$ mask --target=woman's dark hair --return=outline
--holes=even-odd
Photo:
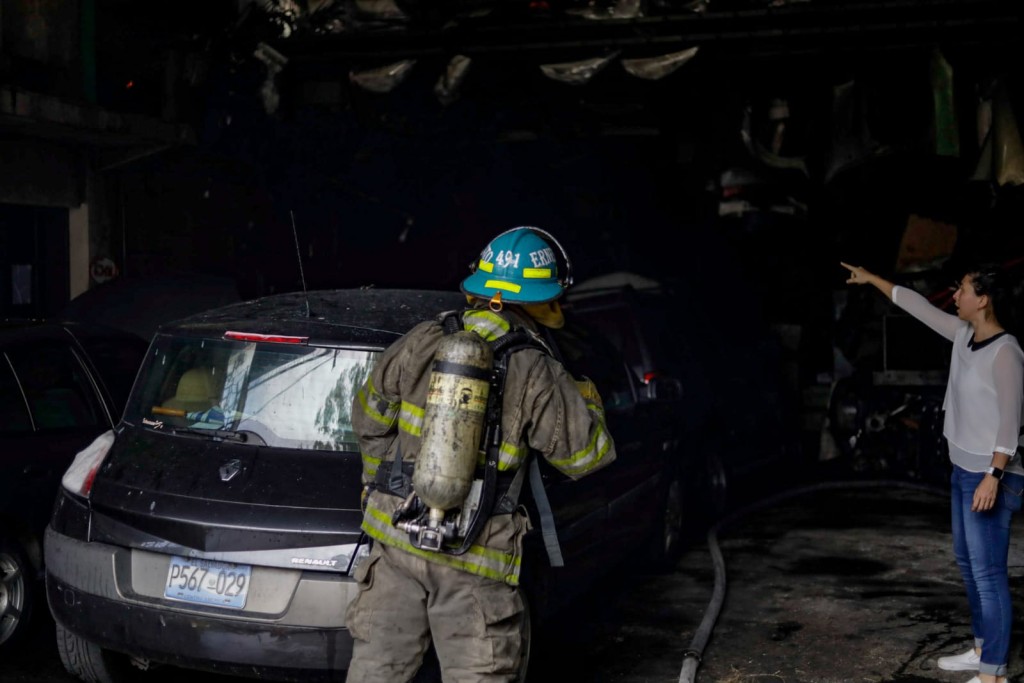
[[[967,268],[965,275],[970,276],[976,296],[989,295],[993,311],[1001,325],[1020,340],[1023,331],[1022,322],[1021,299],[1024,286],[1020,273],[1014,273],[996,264],[986,263]]]

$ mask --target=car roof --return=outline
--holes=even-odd
[[[172,321],[204,311],[242,301],[235,279],[223,276],[182,271],[152,275],[128,276],[123,275],[91,288],[72,299],[57,315],[62,319],[102,324],[136,334],[148,342],[161,323]]]
[[[217,308],[161,325],[157,333],[209,336],[221,336],[227,331],[250,333],[304,336],[312,340],[339,340],[385,345],[417,324],[442,312],[466,307],[466,298],[460,292],[432,290],[357,288],[276,294]]]
[[[638,274],[626,271],[618,271],[593,277],[575,284],[566,294],[567,301],[576,304],[591,300],[614,295],[620,295],[625,292],[634,292],[646,295],[666,295],[670,294],[670,289],[663,283]]]
[[[76,337],[100,335],[115,338],[130,338],[145,342],[141,338],[125,331],[101,325],[55,319],[15,318],[0,319],[0,340],[9,341],[37,338],[41,336],[50,337],[64,337],[69,333]]]

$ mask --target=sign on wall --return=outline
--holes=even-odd
[[[119,273],[116,263],[108,257],[99,257],[92,262],[90,266],[90,275],[93,281],[101,284],[117,277]]]

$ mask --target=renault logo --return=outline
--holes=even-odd
[[[222,481],[227,482],[234,478],[242,469],[241,461],[237,459],[232,459],[222,464],[219,469],[219,474]]]

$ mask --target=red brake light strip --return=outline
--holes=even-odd
[[[223,338],[242,341],[280,343],[299,344],[307,343],[308,337],[290,336],[267,334],[226,331]]]

